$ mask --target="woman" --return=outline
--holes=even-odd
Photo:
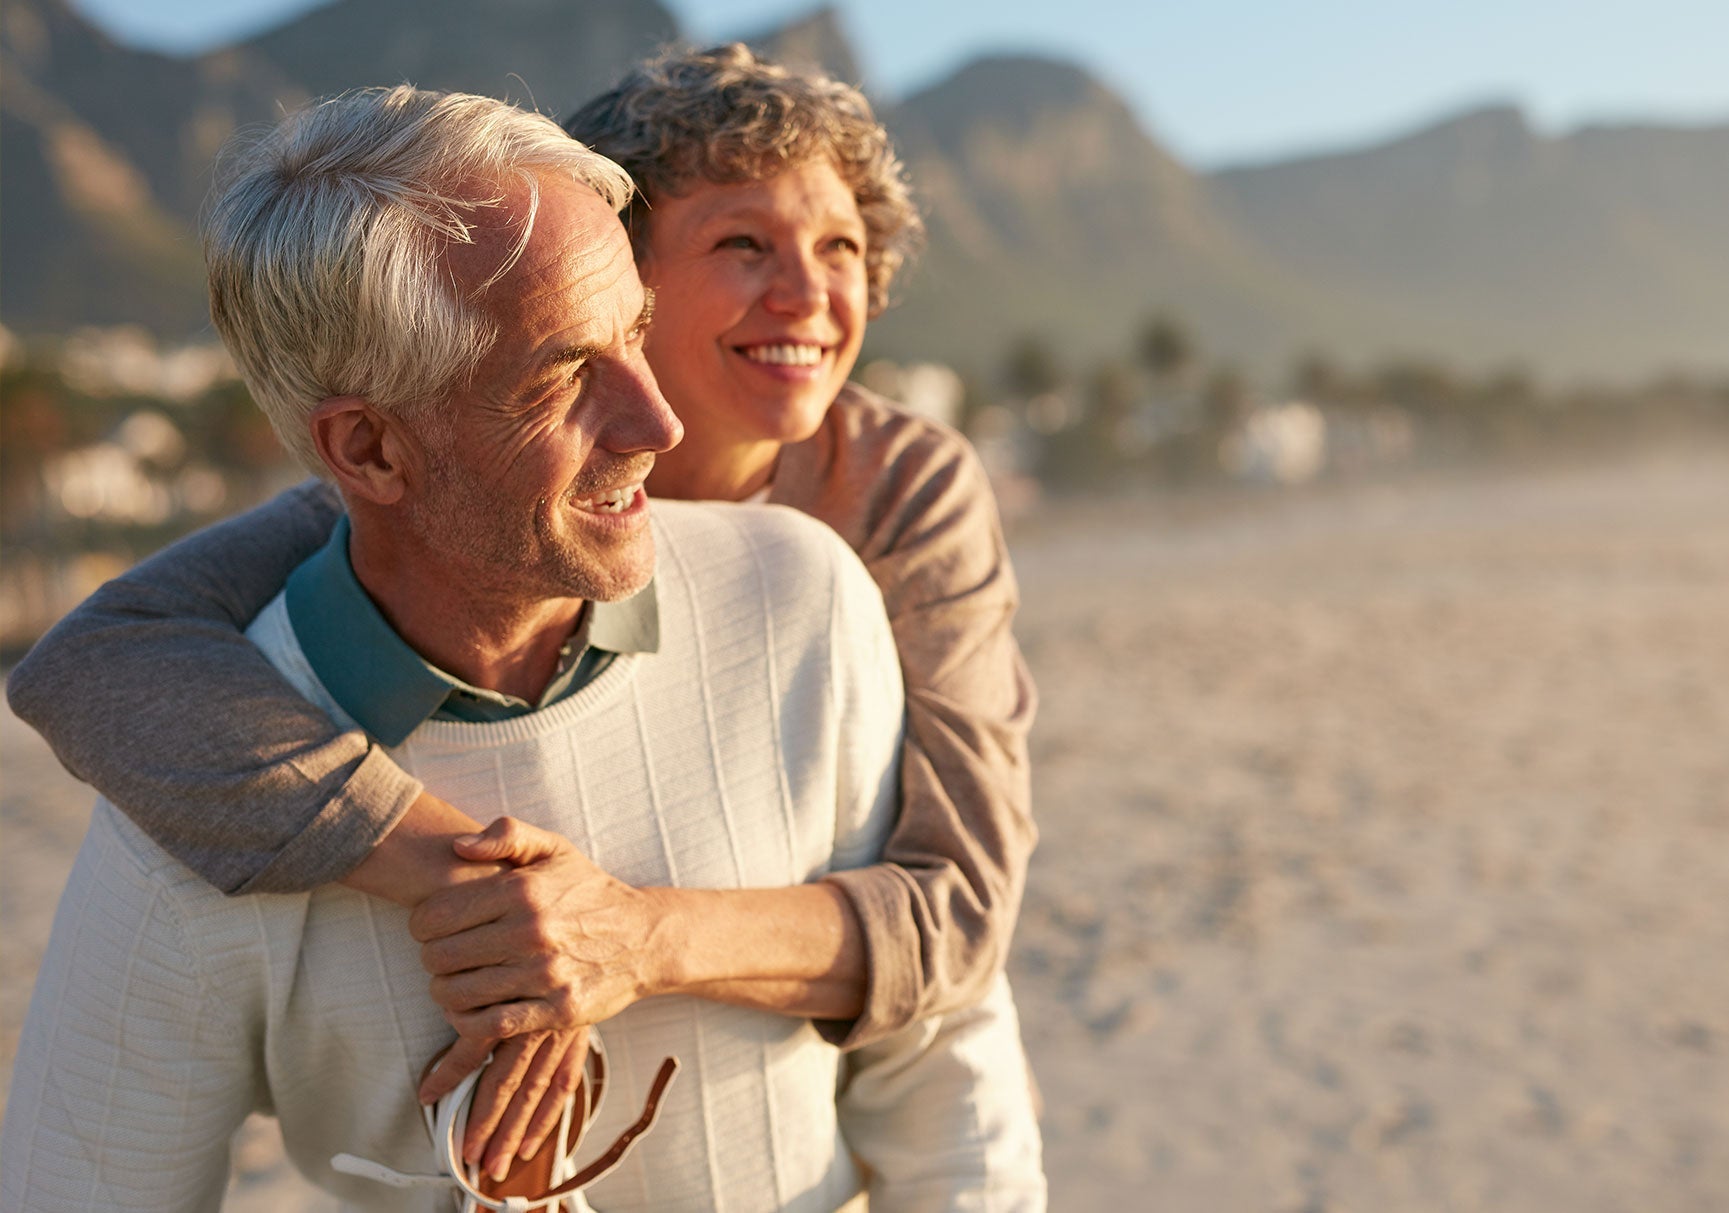
[[[795,76],[734,48],[654,60],[573,118],[568,129],[629,168],[644,190],[630,217],[644,280],[659,298],[647,353],[687,432],[686,443],[658,464],[650,489],[661,496],[782,502],[830,523],[862,557],[884,594],[904,666],[910,711],[901,818],[879,866],[829,877],[863,944],[851,958],[866,994],[852,1022],[819,1025],[833,1041],[852,1048],[979,998],[1001,968],[1034,834],[1029,815],[1024,742],[1034,698],[1009,630],[1017,595],[983,474],[962,440],[846,385],[869,315],[877,313],[918,226],[887,139],[858,93],[825,79]],[[303,488],[169,550],[106,588],[66,620],[13,675],[11,699],[75,771],[106,793],[157,840],[216,886],[236,892],[301,890],[351,875],[423,792],[364,736],[340,733],[284,684],[238,632],[327,534],[338,508],[324,489]],[[195,715],[163,717],[155,672],[171,661]],[[487,1152],[512,1151],[526,1127],[518,1121]],[[140,752],[175,757],[141,765]]]

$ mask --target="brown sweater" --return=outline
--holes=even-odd
[[[829,523],[860,555],[883,594],[902,660],[909,704],[902,809],[880,865],[831,877],[848,895],[864,925],[870,976],[865,1013],[853,1023],[819,1025],[830,1039],[850,1048],[873,1041],[917,1019],[976,1002],[1006,957],[1033,843],[1026,744],[1035,696],[1010,628],[1018,596],[992,497],[977,458],[961,437],[848,385],[812,439],[782,450],[771,498]],[[291,689],[240,632],[327,535],[341,504],[326,487],[309,482],[235,519],[183,540],[105,586],[52,630],[13,672],[7,690],[14,711],[41,732],[67,767],[118,805],[151,837],[211,884],[230,893],[301,891],[338,879],[360,863],[418,796],[421,787],[362,733],[341,730]]]

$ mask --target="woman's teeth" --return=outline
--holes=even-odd
[[[824,348],[820,345],[790,344],[746,346],[743,352],[747,358],[760,363],[789,366],[815,366],[821,361]]]

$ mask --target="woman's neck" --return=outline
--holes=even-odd
[[[651,497],[686,500],[743,501],[770,483],[781,446],[776,442],[737,443],[719,446],[692,441],[687,433],[686,441],[657,457],[655,466],[646,484]]]

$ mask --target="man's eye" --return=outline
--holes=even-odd
[[[721,238],[716,245],[716,249],[728,249],[754,251],[760,248],[758,241],[753,237],[746,235],[733,235]]]

